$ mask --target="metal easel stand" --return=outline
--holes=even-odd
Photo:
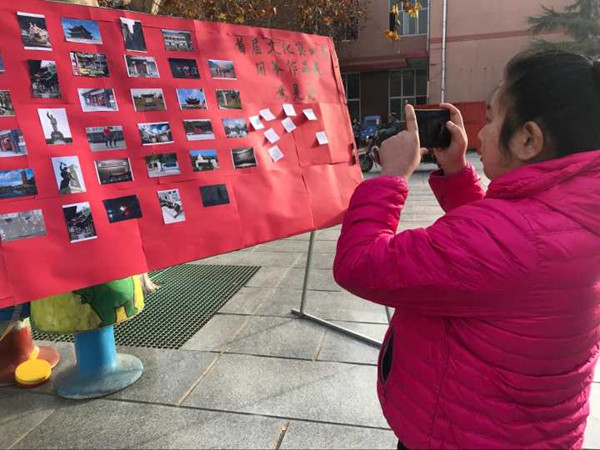
[[[292,309],[292,313],[297,316],[314,322],[318,324],[334,330],[353,338],[378,348],[381,347],[381,342],[359,333],[335,324],[316,316],[309,314],[305,312],[305,306],[308,288],[308,283],[310,278],[311,264],[316,231],[312,231],[310,235],[308,252],[301,300],[300,309]],[[385,307],[388,323],[391,321],[391,313],[388,307]]]

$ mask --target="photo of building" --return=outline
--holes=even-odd
[[[211,122],[209,119],[204,119],[200,120],[184,120],[183,122],[187,137],[188,141],[205,140],[209,140],[215,138]]]
[[[162,212],[164,224],[168,224],[186,221],[184,210],[179,191],[178,189],[174,189],[170,190],[157,191],[159,202]]]
[[[233,62],[226,60],[208,60],[211,77],[214,79],[236,79],[236,75]]]
[[[242,109],[242,105],[240,92],[237,90],[216,90],[216,94],[218,103],[220,109]]]
[[[142,123],[138,124],[142,145],[150,145],[167,144],[173,142],[173,138],[169,123],[167,122],[159,122],[155,123]]]
[[[86,136],[89,143],[91,151],[117,150],[126,148],[126,143],[124,138],[123,127],[121,126],[102,126],[98,127],[86,127]]]
[[[136,111],[155,111],[166,110],[166,106],[162,89],[131,89],[132,100]]]
[[[147,50],[141,22],[133,19],[121,17],[121,26],[126,50],[146,52]]]
[[[27,149],[23,135],[20,129],[6,129],[4,130],[0,130],[0,158],[5,157],[22,156],[27,154]]]
[[[41,209],[34,210],[3,214],[0,215],[0,240],[6,242],[23,239],[46,236],[46,229],[43,214]]]
[[[107,111],[117,111],[118,108],[113,89],[96,88],[91,89],[85,88],[79,88],[78,90],[82,108],[84,112]]]
[[[245,119],[241,118],[231,118],[227,119],[222,119],[223,124],[225,133],[228,138],[236,138],[243,137],[247,136],[248,132],[247,125]]]
[[[65,219],[71,244],[72,243],[94,239],[98,236],[97,235],[92,216],[89,202],[82,202],[80,203],[72,204],[63,206],[63,212]]]
[[[3,90],[0,93],[0,116],[14,116],[15,114],[14,107],[10,95],[9,91]]]
[[[233,163],[235,169],[241,169],[245,168],[256,167],[257,163],[253,147],[245,147],[247,148],[232,149],[231,151]]]
[[[27,60],[28,65],[30,80],[32,88],[32,96],[38,98],[60,98],[59,80],[58,79],[57,70],[55,61],[41,60]]]
[[[146,78],[159,78],[159,74],[157,65],[155,59],[152,57],[125,55],[124,56],[129,77]]]
[[[73,72],[73,74],[77,76],[94,77],[109,77],[109,71],[107,63],[106,55],[98,53],[70,52],[70,56]]]
[[[193,47],[191,33],[187,31],[171,30],[163,29],[162,31],[165,48],[166,50],[175,51],[193,51]]]
[[[153,154],[146,157],[146,164],[149,178],[173,175],[177,175],[181,173],[178,163],[176,153],[166,153],[164,154]]]
[[[50,39],[44,15],[36,14],[32,14],[17,12],[17,18],[20,28],[21,38],[25,48],[29,50],[52,50]]]
[[[98,24],[96,21],[63,17],[61,21],[65,39],[69,42],[92,44],[102,44],[102,41]]]
[[[189,152],[191,161],[192,167],[194,171],[209,171],[214,170],[219,168],[218,158],[216,150],[193,150]]]
[[[169,63],[171,70],[173,78],[184,78],[197,79],[201,77],[198,70],[197,63],[195,59],[189,59],[169,58]]]
[[[34,174],[32,169],[28,168],[27,169],[7,170],[0,170],[0,198],[8,198],[28,196],[37,194],[37,189]]]
[[[133,181],[133,175],[130,162],[128,158],[121,158],[115,159],[94,161],[99,182],[102,185],[124,182]]]
[[[182,110],[193,109],[207,109],[207,104],[205,94],[203,89],[177,89],[177,95],[180,106]]]

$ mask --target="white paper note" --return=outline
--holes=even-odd
[[[266,121],[270,121],[275,119],[276,118],[269,108],[265,108],[267,109],[260,110],[260,116]]]
[[[329,143],[328,139],[325,132],[323,131],[321,131],[316,133],[316,136],[319,143],[319,145],[324,145]]]
[[[282,124],[286,131],[289,133],[291,132],[297,128],[294,122],[288,117],[289,118],[285,118],[282,122]]]
[[[251,116],[250,115],[249,120],[254,129],[257,130],[264,129],[265,127],[260,120],[260,117],[258,116]]]
[[[270,155],[274,162],[281,160],[284,156],[283,152],[280,149],[277,145],[275,145],[268,150]]]
[[[280,139],[279,135],[277,134],[273,128],[271,128],[265,132],[265,136],[268,140],[272,144],[276,142]]]
[[[285,112],[288,117],[292,117],[297,115],[293,105],[292,104],[284,103],[283,106]]]
[[[317,118],[312,108],[308,108],[310,109],[304,109],[303,112],[308,119],[312,121],[317,120]]]

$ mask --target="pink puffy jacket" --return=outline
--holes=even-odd
[[[409,187],[402,178],[382,177],[363,182],[353,195],[338,244],[334,268],[335,279],[342,287],[364,298],[396,309],[380,353],[378,368],[378,392],[384,415],[397,436],[409,448],[581,448],[589,409],[588,400],[600,339],[600,150],[576,154],[514,170],[491,182],[486,197],[472,166],[453,176],[432,175],[429,183],[446,214],[428,228],[395,233]]]

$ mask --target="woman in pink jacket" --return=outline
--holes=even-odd
[[[378,367],[378,392],[384,415],[400,441],[399,448],[581,448],[589,409],[588,400],[600,344],[600,75],[600,63],[578,55],[560,52],[518,54],[507,66],[504,78],[487,107],[487,123],[479,134],[481,157],[486,175],[493,181],[485,194],[474,169],[465,162],[467,140],[460,111],[450,105],[444,105],[451,113],[452,146],[434,151],[442,170],[431,174],[430,185],[446,214],[429,227],[395,234],[409,190],[408,180],[422,158],[413,107],[406,106],[407,130],[386,141],[381,148],[382,176],[362,183],[353,195],[342,229],[334,266],[336,282],[358,296],[396,309],[383,344]]]

